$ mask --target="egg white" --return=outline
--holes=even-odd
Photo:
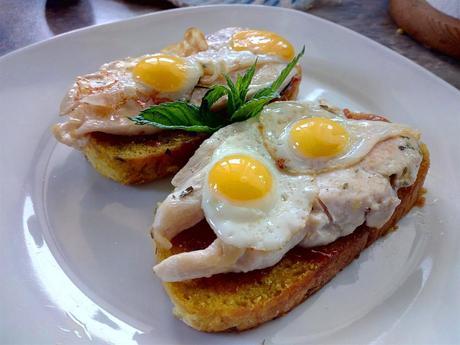
[[[218,237],[227,244],[242,248],[251,248],[261,250],[275,250],[283,247],[300,231],[304,230],[307,219],[317,192],[317,187],[312,176],[292,176],[280,173],[263,145],[257,126],[257,119],[247,121],[247,127],[243,132],[226,139],[215,151],[207,168],[206,177],[215,163],[224,157],[236,153],[249,155],[265,164],[272,174],[273,184],[271,192],[262,199],[248,203],[237,203],[230,201],[211,190],[206,178],[203,184],[202,208],[206,219]]]

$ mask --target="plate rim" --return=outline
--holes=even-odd
[[[148,17],[161,16],[165,11],[159,11],[161,12],[150,13],[143,15],[108,23],[105,23],[93,26],[82,28],[61,34],[19,49],[9,53],[4,56],[0,57],[0,65],[4,62],[6,57],[10,58],[16,54],[27,53],[27,49],[35,49],[39,46],[52,42],[56,39],[64,39],[72,35],[76,35],[87,30],[91,30],[97,27],[102,27],[114,25],[124,22],[136,21],[140,18]],[[364,42],[375,44],[388,50],[397,55],[392,55],[395,57],[403,58],[403,60],[397,59],[400,64],[404,59],[407,60],[417,67],[419,72],[428,72],[427,76],[431,74],[430,79],[426,81],[430,83],[432,79],[436,79],[440,80],[449,86],[450,86],[450,89],[454,90],[453,97],[460,95],[459,90],[458,90],[450,84],[414,62],[389,48],[365,36],[347,28],[337,24],[340,29],[345,29],[345,34],[353,34]],[[271,8],[266,6],[244,5],[213,5],[209,6],[205,6],[167,10],[170,12],[177,11],[200,11],[204,8],[208,7],[212,8],[233,7],[239,6],[240,7],[259,7],[269,11],[287,11],[300,12],[294,10],[278,8]],[[300,13],[302,14],[306,14],[310,21],[319,19],[320,22],[329,22],[329,24],[336,24],[312,15],[307,13]],[[442,84],[438,83],[439,87],[443,87]],[[363,40],[364,37],[367,40]]]
[[[68,31],[28,45],[17,49],[0,56],[0,64],[12,58],[17,54],[25,53],[29,50],[34,49],[38,46],[47,44],[51,41],[57,40],[61,40],[88,30],[99,30],[110,26],[117,25],[151,17],[160,16],[171,13],[192,12],[216,9],[235,8],[256,8],[261,10],[292,13],[298,15],[303,15],[308,17],[312,20],[321,22],[327,25],[331,25],[359,38],[363,40],[367,43],[384,49],[395,57],[402,59],[406,63],[418,69],[418,71],[424,73],[436,82],[440,82],[452,92],[460,97],[460,90],[445,80],[435,74],[429,70],[410,59],[387,46],[372,39],[362,34],[347,27],[312,14],[307,12],[288,8],[273,6],[250,4],[221,4],[219,5],[203,5],[169,9],[156,11],[127,18],[116,20],[111,22],[96,24]]]

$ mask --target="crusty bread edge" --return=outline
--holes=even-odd
[[[185,133],[177,131],[160,132],[158,136],[131,137],[123,137],[131,139],[132,146],[146,145],[144,154],[136,157],[124,157],[123,153],[115,153],[116,149],[123,147],[122,140],[116,138],[115,136],[102,133],[93,133],[88,136],[88,144],[84,147],[83,152],[88,161],[97,172],[103,176],[111,179],[122,184],[130,185],[143,184],[174,174],[182,168],[207,136],[201,133]],[[143,139],[154,141],[160,136],[163,139],[169,137],[171,142],[162,143],[158,142],[154,145],[150,144],[155,148],[155,152],[148,153],[148,144],[142,144]],[[100,136],[107,136],[110,142],[116,142],[109,144],[99,138]],[[182,138],[182,142],[176,143],[178,137]]]
[[[292,285],[276,298],[254,310],[242,312],[236,308],[233,315],[220,318],[214,315],[210,317],[202,315],[190,314],[182,307],[167,283],[163,284],[165,289],[174,305],[173,313],[178,318],[195,329],[208,332],[218,332],[235,330],[240,331],[252,328],[285,314],[321,288],[339,272],[359,256],[361,252],[381,237],[395,229],[398,221],[414,207],[423,194],[423,185],[430,163],[429,152],[426,146],[422,143],[420,147],[423,155],[423,159],[415,183],[408,187],[399,189],[398,194],[401,202],[388,222],[382,227],[378,229],[368,228],[363,226],[352,234],[344,238],[354,238],[350,242],[344,255],[339,255],[338,259],[322,269],[315,277],[314,281],[304,281],[300,279],[297,283]],[[157,261],[162,260],[157,254]]]

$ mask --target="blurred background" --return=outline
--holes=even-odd
[[[161,11],[175,8],[179,6],[190,6],[214,3],[251,3],[294,8],[342,25],[366,36],[396,51],[431,71],[454,86],[460,89],[460,0],[252,0],[239,1],[235,0],[220,1],[216,0],[174,0],[168,1],[150,0],[0,0],[0,56],[14,50],[68,31],[92,25],[110,22],[156,11]]]

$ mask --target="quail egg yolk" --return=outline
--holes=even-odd
[[[335,121],[326,118],[316,117],[301,119],[293,124],[290,131],[290,144],[295,151],[303,157],[310,158],[333,157],[345,150],[348,143],[349,137],[347,130],[342,125]]]
[[[272,175],[268,168],[260,161],[248,155],[236,154],[224,157],[213,165],[208,175],[208,182],[211,190],[231,201],[236,202],[244,202],[251,201],[263,198],[271,191],[272,185]]]
[[[156,90],[160,92],[174,92],[180,90],[183,86],[186,80],[186,64],[184,59],[175,56],[164,54],[156,54],[140,61],[134,68],[132,73],[136,79]]]
[[[231,48],[237,51],[248,50],[256,54],[276,55],[284,60],[291,60],[294,56],[295,52],[291,43],[284,38],[272,32],[259,30],[244,30],[236,33],[232,36],[231,43]]]

